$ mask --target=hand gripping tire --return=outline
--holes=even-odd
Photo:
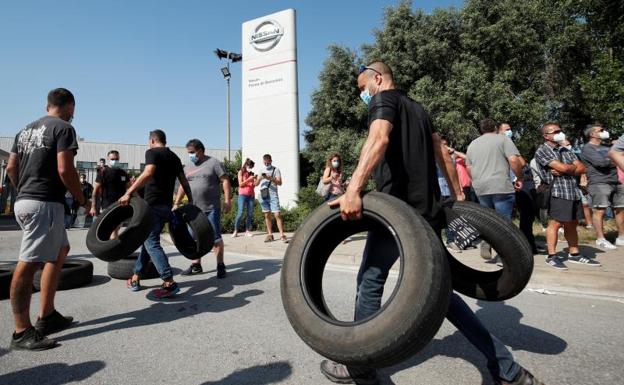
[[[479,231],[481,239],[489,243],[501,258],[503,265],[502,270],[488,272],[476,270],[463,264],[449,253],[447,253],[451,270],[453,289],[467,296],[477,299],[493,301],[502,301],[514,297],[524,289],[529,281],[532,273],[534,264],[532,251],[528,242],[520,230],[512,223],[491,209],[472,202],[454,202],[450,208],[454,213],[461,216]]]
[[[152,228],[152,217],[148,204],[142,199],[138,197],[132,197],[128,206],[122,206],[116,203],[107,208],[97,219],[90,228],[86,240],[87,247],[94,256],[104,261],[109,262],[118,260],[135,252],[144,242],[147,238]],[[113,240],[109,237],[116,228],[129,219],[129,222],[124,231],[120,232],[119,236]]]
[[[320,354],[341,363],[358,366],[387,367],[402,361],[419,351],[434,337],[446,315],[451,291],[449,271],[442,244],[427,222],[406,203],[389,195],[375,192],[363,196],[363,219],[356,221],[343,222],[338,210],[323,205],[312,212],[299,228],[287,249],[283,264],[281,278],[281,295],[286,314],[296,333],[313,349]],[[325,304],[322,289],[322,276],[328,259],[335,247],[350,235],[368,230],[385,231],[391,233],[397,243],[401,265],[398,281],[391,296],[377,313],[366,319],[356,322],[344,322],[335,319]]]
[[[177,209],[172,212],[172,219],[169,227],[172,240],[179,252],[187,258],[193,260],[198,259],[210,252],[214,245],[214,231],[205,214],[196,206],[188,204]],[[194,237],[189,230],[189,226],[194,235]]]
[[[15,270],[16,262],[0,262],[0,300],[8,299],[10,294],[10,287],[13,274],[14,270]]]
[[[78,259],[66,259],[61,269],[58,282],[57,290],[68,290],[84,286],[92,282],[93,278],[93,265],[90,261]],[[36,291],[41,290],[41,277],[42,271],[40,270],[35,273],[33,282],[33,286]]]
[[[109,262],[107,268],[108,275],[112,278],[117,279],[126,280],[132,277],[134,273],[134,270],[138,254],[134,253],[133,254],[112,262]],[[150,259],[140,274],[140,279],[151,279],[160,277],[160,275]]]

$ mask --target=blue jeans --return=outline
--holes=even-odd
[[[220,225],[221,211],[219,207],[215,209],[204,212],[213,229],[214,237],[214,242],[217,243],[222,240],[221,229]]]
[[[507,194],[494,194],[482,195],[478,196],[479,203],[483,206],[488,207],[493,209],[506,218],[510,220],[512,219],[512,214],[515,201],[515,193],[511,193]]]
[[[360,320],[374,314],[380,309],[384,286],[390,269],[398,257],[399,252],[392,236],[388,233],[369,232],[363,255],[363,259],[357,278],[357,287],[355,321]],[[512,381],[517,374],[520,368],[505,345],[488,331],[458,294],[453,292],[446,318],[487,358],[489,371],[495,379],[501,378],[507,381]]]
[[[235,221],[235,226],[234,230],[238,231],[240,225],[240,221],[243,215],[243,211],[246,207],[247,211],[246,226],[246,231],[251,231],[252,227],[252,223],[254,206],[254,202],[255,200],[253,196],[238,195],[238,204],[237,213]]]
[[[165,205],[150,206],[150,211],[153,221],[153,227],[148,237],[144,243],[141,250],[134,269],[135,273],[139,275],[150,259],[159,273],[162,280],[167,280],[173,278],[173,273],[167,257],[160,243],[160,236],[165,223],[169,222],[171,215],[171,208]]]

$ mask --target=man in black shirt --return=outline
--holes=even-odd
[[[93,205],[90,213],[93,217],[98,214],[96,210],[95,203],[100,195],[101,197],[101,210],[105,209],[123,196],[130,184],[129,178],[125,170],[120,168],[120,156],[118,150],[110,150],[107,155],[109,167],[102,167],[100,172],[97,175],[93,192]]]
[[[19,260],[12,278],[10,296],[15,323],[15,329],[10,346],[15,349],[44,350],[55,346],[55,341],[44,336],[69,327],[73,317],[65,317],[55,310],[54,299],[62,265],[70,249],[64,225],[64,197],[67,188],[82,207],[89,209],[91,204],[83,195],[74,162],[74,157],[78,148],[75,131],[70,123],[74,115],[75,100],[70,91],[59,87],[48,94],[47,115],[28,125],[16,135],[7,167],[7,172],[12,183],[18,189],[15,216],[23,231]],[[34,275],[42,266],[40,310],[39,317],[33,328],[29,314]]]
[[[140,273],[150,257],[164,282],[161,288],[154,291],[155,297],[159,299],[170,297],[179,292],[179,288],[173,279],[173,274],[166,255],[160,244],[160,235],[164,226],[170,219],[173,200],[174,186],[177,178],[191,203],[192,203],[192,193],[187,179],[183,171],[183,167],[179,157],[166,146],[166,134],[161,130],[150,131],[149,142],[149,148],[146,152],[145,168],[134,184],[128,188],[124,195],[119,200],[120,204],[127,205],[133,193],[145,186],[144,198],[150,206],[153,219],[154,226],[142,248],[135,267],[135,273],[127,283],[132,292],[140,290]]]
[[[435,165],[436,159],[456,200],[465,200],[452,159],[444,147],[423,107],[395,88],[391,69],[382,62],[377,61],[361,67],[358,82],[362,100],[369,106],[369,133],[360,155],[359,162],[345,194],[328,204],[332,206],[339,205],[343,220],[359,219],[362,215],[362,200],[360,195],[373,172],[378,190],[394,196],[410,204],[440,233],[444,220],[439,201],[440,195]],[[511,354],[502,343],[487,331],[467,305],[457,294],[453,293],[446,318],[457,327],[488,359],[488,367],[497,384],[509,384],[536,385],[541,384],[527,371],[515,363]],[[361,266],[358,274],[355,319],[362,320],[376,313],[380,308],[384,285],[390,269],[399,255],[395,242],[389,234],[370,231],[368,235]],[[350,367],[326,360],[321,363],[321,371],[329,380],[340,383],[379,384],[375,369],[361,367]]]

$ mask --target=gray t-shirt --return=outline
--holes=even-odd
[[[194,204],[204,212],[212,210],[215,208],[220,208],[221,193],[220,178],[225,175],[225,171],[220,161],[215,158],[207,156],[205,160],[197,165],[192,163],[188,164],[184,167],[184,172],[189,182],[193,198]]]
[[[281,174],[280,170],[276,167],[272,165],[268,168],[263,165],[258,171],[258,175],[262,175],[263,173],[270,177],[273,175],[273,178],[281,178]],[[266,188],[269,183],[269,179],[262,179],[259,186],[260,189]],[[272,181],[269,187],[272,192],[277,192],[278,186]]]
[[[507,158],[513,155],[519,155],[519,151],[511,140],[504,135],[496,134],[485,134],[474,140],[468,147],[466,164],[470,167],[473,186],[477,195],[501,194],[514,193],[514,188],[509,176],[510,165]]]
[[[586,166],[589,185],[602,184],[618,184],[617,170],[616,165],[612,162],[608,156],[609,147],[604,145],[597,145],[590,143],[584,145],[581,154],[581,158]]]

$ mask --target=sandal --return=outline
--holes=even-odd
[[[268,234],[270,235],[267,235],[264,241],[266,243],[274,241],[274,238],[272,234]]]
[[[279,238],[285,243],[289,243],[289,242],[288,238],[284,235],[283,235]]]

